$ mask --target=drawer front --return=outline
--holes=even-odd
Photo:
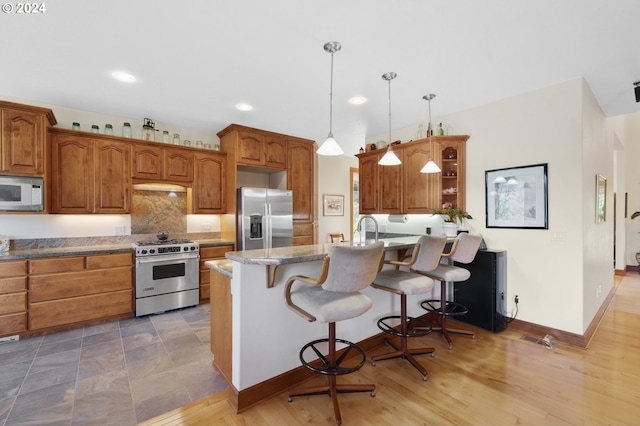
[[[200,288],[200,301],[205,301],[210,299],[210,285],[208,284],[204,285],[201,285]]]
[[[13,334],[23,332],[27,330],[27,316],[26,312],[18,313],[0,316],[0,336]]]
[[[95,319],[104,318],[121,314],[133,313],[133,291],[133,289],[109,293],[93,295],[36,303],[32,303],[30,307],[30,330],[34,330]]]
[[[30,278],[31,298],[31,302],[37,302],[102,293],[133,288],[133,267],[108,269],[106,270],[74,272],[61,274],[34,276]]]
[[[226,252],[233,251],[233,245],[226,245],[228,246],[204,247],[200,247],[200,255],[201,259],[206,259],[208,260],[218,258],[224,258]]]
[[[12,313],[25,312],[27,309],[27,295],[26,291],[22,291],[24,292],[7,294],[0,295],[0,315],[8,314]]]
[[[210,269],[205,267],[205,269],[201,269],[199,272],[199,281],[200,285],[207,284],[211,283],[210,282],[210,274],[211,270]]]
[[[80,257],[58,257],[42,259],[33,259],[29,261],[30,265],[29,268],[30,274],[43,274],[59,272],[79,271],[85,269],[85,256]]]
[[[0,278],[0,294],[17,292],[21,291],[25,291],[27,288],[27,276],[22,277],[8,278]]]
[[[0,261],[0,278],[22,276],[27,274],[27,260],[23,260],[19,261]]]
[[[97,255],[86,256],[86,269],[106,269],[110,268],[119,267],[133,266],[133,253],[117,253],[119,254]]]

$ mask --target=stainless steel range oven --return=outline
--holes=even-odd
[[[135,279],[136,304],[135,309],[136,316],[140,316],[180,308],[197,305],[199,301],[199,243],[188,240],[161,240],[156,241],[144,241],[133,243],[136,258]]]

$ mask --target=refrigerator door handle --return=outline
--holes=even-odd
[[[265,206],[266,216],[265,214],[266,222],[266,229],[265,248],[267,249],[271,249],[272,247],[272,224],[271,209],[271,205],[272,204],[268,203]]]

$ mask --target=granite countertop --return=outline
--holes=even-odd
[[[130,242],[125,244],[98,244],[82,246],[54,247],[26,249],[10,250],[0,254],[0,261],[7,260],[64,256],[73,256],[122,252],[134,252]],[[202,239],[204,240],[194,239],[203,247],[213,246],[232,245],[236,243],[232,241],[221,239]]]
[[[332,244],[328,243],[312,245],[240,251],[229,252],[225,255],[230,260],[245,264],[280,265],[322,260],[328,253],[331,247],[335,245],[340,245],[355,246],[366,245],[376,242],[373,240],[367,240],[363,243],[346,241],[346,242]],[[398,250],[412,248],[421,236],[418,235],[412,236],[384,239],[380,239],[384,244],[385,250]]]
[[[233,262],[228,259],[219,259],[207,261],[203,264],[207,267],[231,279],[233,270]]]

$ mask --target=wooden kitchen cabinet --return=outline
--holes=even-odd
[[[163,176],[164,180],[178,182],[193,182],[193,153],[191,150],[175,148],[163,147]]]
[[[163,182],[183,184],[193,182],[194,172],[194,150],[189,148],[183,148],[167,146],[160,146],[133,142],[133,158],[132,175],[134,179],[142,179],[151,182]]]
[[[51,196],[51,213],[108,213],[112,214],[129,213],[131,201],[131,184],[130,145],[107,136],[102,138],[98,135],[84,134],[78,132],[56,129],[51,129],[51,163],[52,173]]]
[[[23,260],[18,260],[14,261],[2,261],[0,264],[0,337],[21,333],[27,330],[27,261]]]
[[[29,289],[30,293],[29,312],[29,330],[41,330],[70,325],[79,326],[93,322],[127,317],[133,315],[133,263],[132,252],[108,254],[35,259],[29,260]]]
[[[404,204],[403,165],[391,166],[379,166],[378,162],[387,151],[382,149],[381,152],[375,153],[360,160],[360,176],[364,175],[365,179],[359,178],[360,198],[360,212],[363,214],[373,214],[383,212],[389,214],[403,214]],[[403,151],[393,149],[402,162],[403,160]]]
[[[360,211],[364,214],[382,213],[387,214],[429,214],[433,208],[440,208],[446,205],[465,209],[466,159],[466,142],[470,136],[464,135],[454,136],[433,136],[433,159],[443,171],[439,174],[424,174],[419,171],[430,158],[430,144],[428,138],[393,146],[394,150],[403,163],[398,166],[379,166],[377,162],[385,152],[374,151],[356,155],[359,159]]]
[[[315,151],[315,144],[309,141],[295,138],[287,138],[288,151],[287,188],[292,190],[293,216],[293,239],[294,245],[312,244],[315,240],[316,212],[315,167],[316,156]]]
[[[213,364],[228,384],[232,385],[232,346],[233,332],[232,307],[231,280],[230,278],[214,270],[209,270],[211,278],[211,295],[210,308],[211,312],[210,327],[210,346],[212,354],[214,355]]]
[[[227,252],[234,251],[234,245],[223,245],[225,246],[200,247],[199,279],[200,285],[200,303],[209,301],[210,297],[211,274],[212,270],[205,266],[204,263],[209,260],[224,259]]]
[[[162,164],[163,160],[163,154],[161,146],[154,146],[138,143],[133,144],[133,150],[132,173],[133,178],[146,179],[152,181],[159,182],[163,180],[163,168]]]
[[[44,176],[46,160],[46,131],[48,126],[52,126],[57,123],[55,117],[50,109],[36,107],[8,102],[0,101],[0,123],[1,127],[0,140],[0,172],[7,174],[38,176]]]
[[[287,163],[287,151],[286,142],[284,136],[279,134],[233,124],[218,133],[221,143],[223,151],[233,153],[233,160],[237,165],[244,166],[250,166],[263,167],[282,170],[286,169]]]
[[[222,151],[228,154],[228,161],[226,185],[227,212],[235,214],[236,204],[236,194],[239,172],[260,173],[278,176],[281,171],[286,171],[286,188],[293,191],[293,245],[312,244],[316,241],[317,216],[316,193],[316,145],[314,141],[262,130],[232,124],[217,133]],[[235,227],[224,228],[224,223],[222,231],[225,238],[235,238]],[[283,188],[284,184],[271,187]]]
[[[226,212],[226,175],[227,167],[226,154],[215,152],[210,153],[194,153],[194,179],[192,192],[191,213],[198,214],[218,214]]]

